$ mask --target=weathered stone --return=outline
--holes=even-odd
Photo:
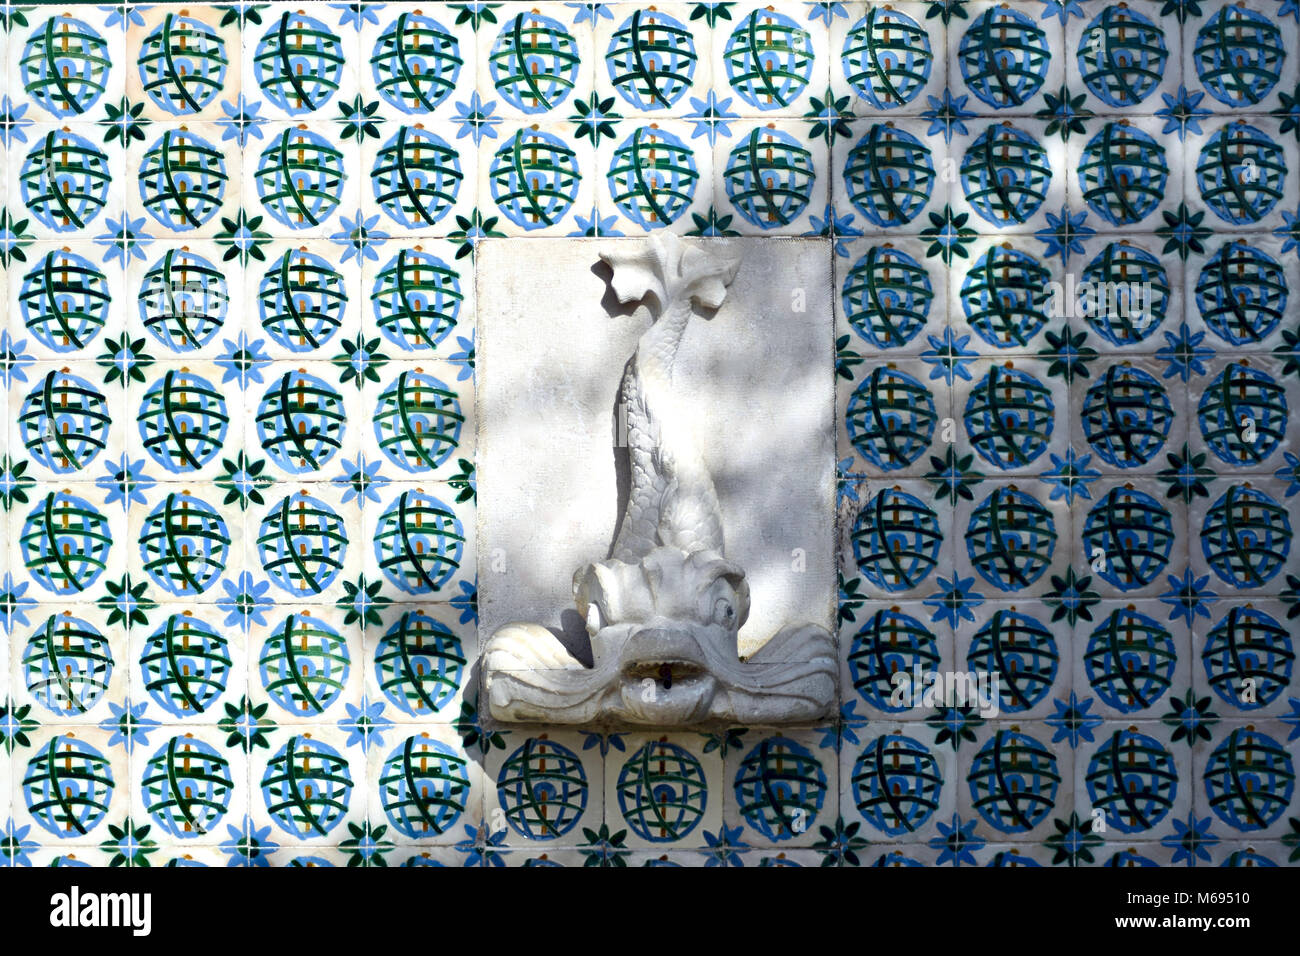
[[[825,249],[816,240],[685,242],[665,233],[650,240],[482,243],[479,274],[511,278],[478,288],[485,333],[479,352],[480,615],[489,640],[481,664],[488,707],[497,720],[670,725],[713,720],[772,723],[812,720],[827,710],[834,697],[833,395],[823,371],[834,346]]]

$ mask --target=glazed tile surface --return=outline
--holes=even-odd
[[[0,373],[11,417],[0,436],[0,666],[0,862],[16,865],[1286,865],[1300,859],[1295,775],[1300,726],[1295,633],[1300,614],[1300,553],[1292,510],[1300,484],[1300,322],[1300,9],[1294,1],[1102,0],[708,3],[299,3],[2,6]],[[820,237],[834,285],[837,354],[824,371],[838,389],[839,713],[816,728],[604,733],[489,725],[477,700],[475,365],[479,241],[641,236],[659,228],[693,236]],[[912,670],[1001,673],[997,712],[901,706],[890,676]]]

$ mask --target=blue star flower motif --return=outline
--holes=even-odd
[[[945,327],[942,338],[932,335],[926,336],[931,348],[921,353],[922,361],[935,366],[929,377],[932,380],[943,377],[948,385],[952,385],[955,378],[971,381],[971,372],[967,366],[978,357],[979,352],[967,348],[971,335],[958,336],[952,327]]]
[[[342,460],[343,473],[330,480],[333,485],[344,488],[342,503],[347,503],[355,499],[362,508],[367,500],[379,503],[381,499],[375,486],[389,483],[389,478],[377,474],[382,462],[368,462],[363,453],[354,460]]]
[[[350,733],[345,745],[349,747],[359,745],[366,754],[371,745],[382,747],[384,743],[383,734],[393,726],[393,722],[382,715],[386,705],[382,701],[371,703],[364,695],[360,705],[346,704],[346,714],[338,722],[339,729]]]
[[[1288,483],[1285,493],[1285,497],[1290,497],[1300,492],[1300,457],[1290,452],[1284,452],[1284,458],[1287,464],[1275,473],[1275,477]]]
[[[569,233],[570,237],[617,237],[625,235],[615,227],[619,216],[613,215],[603,218],[599,216],[598,209],[593,205],[590,217],[585,217],[579,214],[575,214],[576,229]]]
[[[330,3],[331,8],[342,11],[340,26],[344,27],[351,26],[359,33],[367,23],[377,25],[379,22],[376,11],[381,8],[381,4],[363,3]]]
[[[270,840],[271,828],[270,824],[260,829],[256,828],[250,815],[246,817],[240,825],[231,824],[227,825],[228,839],[219,846],[220,851],[232,857],[228,864],[232,867],[266,867],[270,865],[269,856],[281,847]]]
[[[108,27],[121,26],[124,31],[129,25],[144,26],[146,22],[140,12],[150,9],[148,6],[125,3],[119,3],[112,6],[99,6],[98,9],[108,14],[105,24]]]
[[[1090,697],[1080,702],[1073,690],[1068,701],[1058,699],[1053,701],[1056,713],[1044,721],[1056,730],[1051,743],[1067,740],[1071,749],[1077,749],[1080,741],[1093,742],[1093,731],[1103,723],[1103,718],[1089,713],[1095,699]]]
[[[706,867],[744,866],[740,856],[750,850],[749,845],[740,839],[744,831],[740,824],[731,829],[724,824],[715,835],[704,830],[703,836],[708,848],[697,851],[708,857]]]
[[[217,125],[225,129],[221,140],[235,139],[241,149],[246,148],[249,138],[261,139],[263,134],[259,127],[269,121],[257,115],[263,104],[258,102],[249,103],[241,92],[233,102],[224,101],[220,104],[227,118],[216,120]]]
[[[959,620],[975,621],[973,609],[983,604],[985,599],[973,590],[974,576],[962,580],[955,575],[951,578],[938,577],[937,582],[941,590],[925,599],[923,603],[936,609],[930,621],[946,620],[951,626],[956,627]]]
[[[1049,213],[1044,214],[1049,226],[1036,232],[1034,237],[1048,246],[1043,254],[1049,259],[1058,256],[1062,259],[1063,266],[1067,265],[1070,255],[1084,253],[1083,241],[1095,234],[1096,230],[1084,224],[1088,214],[1087,209],[1076,214],[1071,214],[1067,206],[1063,206],[1059,216]]]
[[[108,743],[109,747],[122,745],[130,754],[136,745],[148,746],[148,735],[161,726],[159,721],[144,717],[147,702],[132,706],[128,700],[125,705],[109,703],[110,715],[99,724],[100,729],[111,734]]]
[[[7,148],[15,143],[26,143],[24,128],[32,125],[33,120],[23,118],[28,108],[28,104],[15,105],[7,94],[0,99],[0,144]]]
[[[573,22],[575,26],[590,21],[594,26],[600,18],[612,19],[613,15],[608,8],[608,4],[599,2],[566,2],[566,6],[577,10]]]
[[[488,825],[485,821],[476,828],[468,824],[463,827],[468,837],[454,845],[456,850],[467,855],[465,867],[503,867],[505,863],[503,853],[512,852],[508,849],[501,849],[508,834],[508,830],[504,828],[494,833],[490,833]]]
[[[226,580],[221,581],[227,596],[217,602],[217,607],[228,613],[224,623],[227,627],[237,625],[246,630],[250,624],[265,625],[265,610],[274,606],[275,602],[273,598],[266,596],[271,586],[269,581],[256,583],[250,571],[242,571],[236,584]]]
[[[1169,575],[1170,590],[1161,595],[1160,600],[1173,608],[1169,620],[1176,620],[1185,616],[1189,627],[1197,616],[1210,617],[1209,605],[1220,600],[1208,588],[1209,574],[1193,580],[1192,571],[1187,568],[1181,578]]]
[[[460,611],[459,624],[473,623],[477,625],[478,620],[477,601],[477,576],[473,585],[463,580],[458,582],[461,593],[451,599],[450,605]]]
[[[1161,845],[1175,850],[1170,863],[1177,864],[1185,861],[1188,866],[1195,866],[1198,861],[1209,862],[1211,858],[1208,848],[1221,842],[1218,837],[1210,833],[1211,818],[1207,816],[1198,821],[1193,813],[1188,816],[1186,823],[1178,820],[1173,821],[1174,833],[1161,838]]]
[[[144,249],[155,241],[152,237],[143,232],[146,220],[143,216],[133,221],[124,212],[116,219],[105,220],[109,230],[94,239],[96,244],[108,246],[103,261],[112,262],[120,260],[120,264],[125,267],[131,259],[137,257],[143,260],[145,256]]]
[[[250,343],[246,332],[241,331],[236,341],[223,339],[224,352],[214,363],[225,370],[221,382],[237,381],[240,389],[246,389],[250,382],[259,383],[263,381],[261,368],[270,363],[270,357],[263,349],[265,340],[260,338]]]
[[[1045,20],[1054,17],[1058,17],[1061,23],[1065,24],[1070,16],[1084,17],[1084,12],[1080,0],[1039,0],[1044,4],[1044,8],[1041,19]]]
[[[811,230],[803,235],[810,237],[822,237],[834,239],[834,251],[837,256],[847,257],[848,253],[845,244],[845,239],[863,236],[863,230],[853,225],[854,214],[850,213],[840,216],[836,214],[832,205],[828,203],[822,217],[810,216]]]
[[[0,382],[6,389],[16,382],[23,383],[28,381],[22,367],[34,363],[35,359],[26,349],[26,339],[14,341],[8,331],[0,332]]]
[[[968,126],[962,121],[976,115],[973,111],[966,110],[965,106],[969,99],[968,94],[954,98],[950,89],[945,87],[941,98],[933,95],[926,96],[931,108],[921,113],[922,118],[932,122],[926,134],[932,136],[941,133],[949,144],[954,133],[965,136],[968,132]]]
[[[1288,742],[1300,739],[1300,698],[1292,697],[1287,700],[1292,708],[1291,713],[1279,718],[1284,724],[1290,725],[1292,729],[1288,737]]]
[[[940,835],[931,838],[928,842],[930,847],[941,851],[936,863],[941,866],[950,862],[957,867],[964,864],[975,865],[974,851],[981,849],[987,841],[975,834],[976,821],[972,820],[963,824],[958,815],[954,814],[950,826],[941,822],[937,824]]]
[[[378,261],[378,250],[391,236],[375,228],[380,218],[378,214],[364,220],[359,209],[354,218],[340,216],[341,230],[330,237],[335,244],[345,247],[341,262],[347,262],[354,254],[359,262],[365,259]]]
[[[623,739],[626,734],[616,733],[609,734],[590,732],[584,732],[584,741],[583,750],[598,748],[602,757],[606,757],[611,749],[626,753],[626,745]]]
[[[1184,140],[1188,133],[1201,134],[1200,120],[1211,115],[1210,110],[1198,106],[1205,94],[1201,92],[1189,93],[1185,86],[1180,85],[1176,94],[1161,93],[1166,106],[1154,114],[1166,121],[1162,134],[1177,132],[1180,140]]]
[[[727,120],[739,117],[738,113],[730,112],[729,107],[732,102],[732,97],[719,102],[715,91],[710,89],[704,99],[691,97],[690,101],[695,113],[689,114],[684,118],[695,123],[695,129],[691,138],[706,136],[711,146],[715,145],[719,135],[730,136],[730,129]]]
[[[502,122],[501,117],[491,116],[498,106],[495,101],[484,102],[476,90],[471,96],[469,103],[455,103],[457,113],[456,120],[462,124],[456,138],[472,137],[473,144],[479,145],[483,138],[497,138],[495,127]]]
[[[824,2],[809,2],[809,21],[822,20],[829,26],[835,17],[847,17],[847,12],[843,2],[830,2],[830,0],[824,0]]]
[[[1300,208],[1295,213],[1281,212],[1285,224],[1273,229],[1273,234],[1279,236],[1285,240],[1280,252],[1284,254],[1293,249],[1297,249],[1297,254],[1300,255]]]
[[[858,480],[861,476],[853,474],[849,471],[855,459],[851,456],[837,462],[836,468],[837,490],[837,508],[841,506],[846,499],[855,502],[859,501]]]
[[[448,356],[448,360],[451,364],[462,366],[457,376],[458,382],[475,376],[475,344],[476,332],[472,332],[469,338],[457,336],[457,343],[461,350]]]
[[[1300,23],[1300,5],[1294,0],[1283,0],[1278,12],[1279,18],[1291,16]]]
[[[17,827],[14,820],[10,817],[0,835],[0,866],[15,867],[32,866],[29,854],[39,848],[38,843],[26,839],[33,825]]]
[[[1207,334],[1203,331],[1191,335],[1187,322],[1182,322],[1177,335],[1167,331],[1163,333],[1168,344],[1156,352],[1156,358],[1169,364],[1162,377],[1167,378],[1178,376],[1184,382],[1189,382],[1193,375],[1202,375],[1206,373],[1204,361],[1214,357],[1213,349],[1199,345]]]
[[[1040,476],[1040,480],[1051,485],[1050,500],[1057,500],[1064,497],[1067,504],[1071,504],[1075,496],[1085,499],[1092,498],[1086,485],[1101,478],[1100,471],[1087,467],[1091,459],[1091,453],[1078,457],[1072,448],[1067,450],[1064,459],[1054,454],[1050,456],[1054,468]]]
[[[11,572],[6,572],[0,583],[0,623],[7,635],[12,633],[15,626],[27,626],[29,622],[26,613],[26,608],[35,606],[38,601],[24,596],[30,584],[27,580],[16,586]]]
[[[95,480],[95,485],[109,492],[105,499],[106,504],[120,502],[125,512],[129,503],[146,504],[147,500],[142,491],[153,487],[156,483],[154,479],[144,474],[145,460],[130,461],[127,455],[123,455],[118,463],[105,462],[107,474]]]
[[[854,745],[860,743],[856,732],[869,724],[867,718],[856,713],[857,701],[850,701],[843,705],[836,721],[829,725],[816,728],[816,732],[823,735],[819,745],[823,748],[833,747],[838,753],[845,742]]]

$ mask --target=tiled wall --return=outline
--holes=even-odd
[[[0,374],[11,418],[0,438],[3,662],[0,861],[13,864],[716,865],[1284,865],[1300,856],[1294,777],[1300,710],[1294,663],[1300,580],[1289,500],[1299,489],[1300,328],[1289,300],[1300,279],[1298,6],[1259,0],[833,3],[299,3],[3,6]],[[835,277],[841,537],[841,712],[818,729],[607,734],[483,727],[476,696],[475,361],[475,244],[483,237],[637,236],[661,227],[692,235],[823,236]],[[889,673],[913,669],[1002,673],[999,715],[893,706]],[[1054,309],[1047,290],[1086,282],[1146,282],[1141,308]]]

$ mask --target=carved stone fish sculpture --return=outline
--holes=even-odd
[[[627,723],[663,726],[715,721],[770,724],[811,720],[823,715],[833,700],[836,667],[831,634],[817,625],[786,626],[746,661],[738,656],[738,632],[748,616],[750,596],[744,568],[726,559],[722,516],[715,488],[703,458],[682,426],[684,415],[672,386],[673,364],[695,306],[709,311],[720,307],[740,264],[740,254],[724,242],[690,248],[668,232],[641,245],[600,254],[612,271],[611,286],[620,303],[652,300],[659,316],[640,339],[618,391],[625,424],[631,482],[609,557],[578,567],[573,580],[574,601],[591,641],[592,667],[577,660],[550,629],[534,623],[511,623],[498,629],[483,652],[483,679],[491,713],[497,720],[563,723]]]

